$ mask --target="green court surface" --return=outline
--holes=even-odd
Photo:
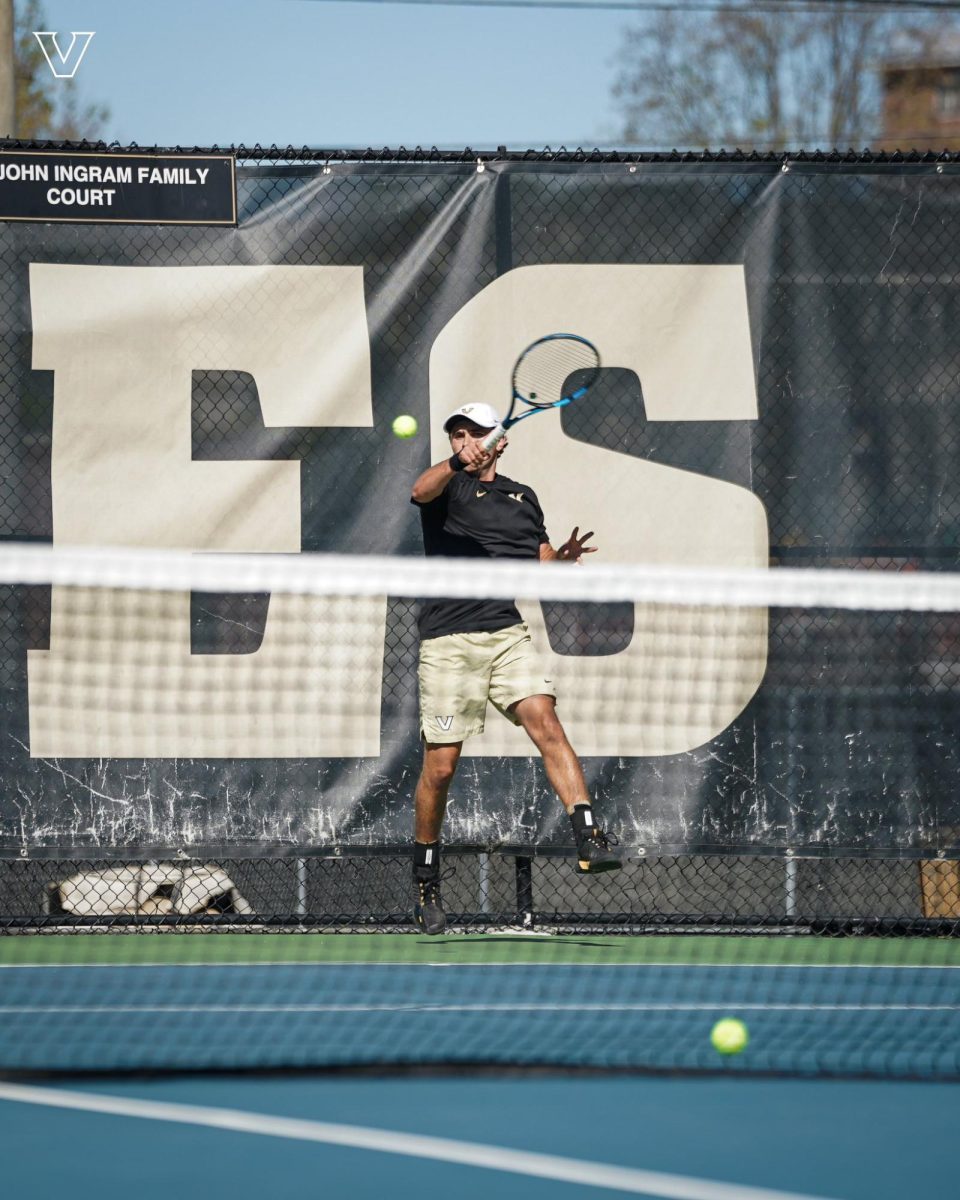
[[[0,965],[154,964],[215,964],[354,963],[415,964],[429,961],[456,964],[565,964],[586,966],[643,965],[829,966],[960,967],[960,940],[947,938],[831,938],[775,935],[739,936],[735,935],[561,936],[502,933],[461,935],[430,938],[408,934],[274,934],[178,933],[124,934],[40,934],[0,938]]]

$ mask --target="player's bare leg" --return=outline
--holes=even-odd
[[[541,754],[548,779],[570,817],[578,849],[578,872],[593,873],[617,869],[622,865],[620,858],[612,848],[610,840],[593,818],[592,803],[580,763],[557,716],[553,696],[535,695],[523,699],[513,706],[513,712]]]
[[[415,919],[426,934],[438,934],[444,931],[446,923],[440,892],[440,835],[450,786],[459,760],[462,742],[442,744],[424,743],[423,762],[415,793],[415,834],[413,874],[417,892]]]
[[[513,706],[513,712],[537,748],[543,760],[548,779],[568,813],[572,814],[575,805],[591,803],[581,765],[557,716],[553,698],[546,695],[535,695],[523,699]]]
[[[456,770],[462,747],[462,742],[441,744],[425,743],[422,767],[415,793],[415,841],[422,843],[431,843],[439,840],[450,785]]]

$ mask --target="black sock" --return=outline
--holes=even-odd
[[[413,866],[415,878],[428,879],[439,874],[440,864],[440,840],[429,843],[414,841],[414,861]]]
[[[580,803],[575,806],[570,816],[577,844],[585,839],[594,836],[595,824],[593,818],[592,807],[590,803]]]

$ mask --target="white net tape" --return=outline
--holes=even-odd
[[[519,561],[320,554],[200,554],[187,551],[151,550],[108,547],[58,547],[20,543],[0,548],[0,584],[54,585],[155,591],[258,592],[344,596],[539,598],[545,600],[656,603],[685,606],[832,608],[869,611],[960,612],[960,573],[818,568],[722,568],[588,563],[575,570],[568,564]]]

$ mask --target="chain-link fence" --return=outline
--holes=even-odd
[[[611,362],[587,407],[563,412],[566,442],[665,470],[668,488],[694,477],[750,494],[763,506],[770,565],[954,572],[960,561],[960,371],[955,334],[960,316],[960,165],[949,156],[816,157],[313,153],[238,151],[239,228],[5,224],[0,231],[4,284],[0,313],[0,528],[5,539],[63,539],[64,497],[82,476],[65,419],[96,416],[96,388],[68,379],[70,345],[81,365],[116,356],[104,378],[130,387],[129,408],[141,403],[134,350],[143,331],[190,366],[189,420],[176,435],[193,464],[298,463],[300,549],[419,555],[419,529],[408,499],[411,479],[438,456],[425,437],[410,445],[383,435],[397,412],[434,424],[430,355],[456,315],[527,267],[742,269],[756,410],[734,418],[667,408],[642,370]],[[960,775],[960,615],[805,611],[793,608],[771,613],[765,678],[748,706],[706,743],[663,755],[580,753],[605,822],[637,856],[615,892],[585,892],[553,855],[567,852],[566,823],[538,765],[522,758],[490,759],[464,775],[447,823],[450,844],[465,845],[449,905],[468,924],[535,921],[569,927],[693,922],[771,924],[951,922],[956,916]],[[3,791],[0,803],[3,915],[10,923],[73,918],[62,902],[62,880],[119,862],[216,864],[252,912],[213,907],[226,921],[303,920],[320,925],[407,921],[409,870],[403,855],[420,752],[416,708],[416,630],[412,603],[392,599],[386,609],[377,753],[237,756],[33,753],[27,652],[54,648],[49,589],[4,589],[2,612]],[[255,289],[229,293],[227,303],[259,305],[276,362],[295,351],[269,305],[281,288],[267,272],[281,267],[361,270],[361,315],[369,357],[369,404],[299,426],[270,415],[267,377],[211,348],[201,276],[159,309],[138,290],[110,292],[111,268],[263,270]],[[263,643],[269,597],[193,595],[188,642],[193,656],[248,655]],[[627,648],[634,633],[630,606],[543,606],[553,651],[598,662]],[[49,298],[74,269],[92,268],[89,315],[67,330]],[[638,527],[641,552],[647,511],[599,492],[589,520]],[[87,533],[115,543],[115,505],[93,497]],[[331,379],[329,326],[312,363],[297,360],[316,392]],[[123,461],[124,445],[100,428],[99,472]],[[701,286],[695,282],[675,322],[700,321]],[[627,303],[616,275],[607,276],[610,313]],[[546,514],[556,542],[568,513]],[[166,437],[144,417],[143,441]],[[184,885],[161,882],[166,901]],[[678,538],[675,561],[693,552]],[[705,326],[704,345],[724,341]],[[131,915],[176,920],[176,912]]]
[[[640,847],[617,874],[588,879],[575,873],[572,860],[557,854],[450,847],[444,850],[444,901],[450,933],[488,932],[499,928],[567,934],[776,933],[897,936],[955,935],[960,928],[957,863],[944,860],[750,855],[646,855]],[[0,878],[0,927],[6,932],[143,932],[162,930],[258,932],[321,932],[414,931],[409,852],[401,846],[332,855],[283,858],[179,859],[144,863],[104,859],[38,859],[7,862]]]

